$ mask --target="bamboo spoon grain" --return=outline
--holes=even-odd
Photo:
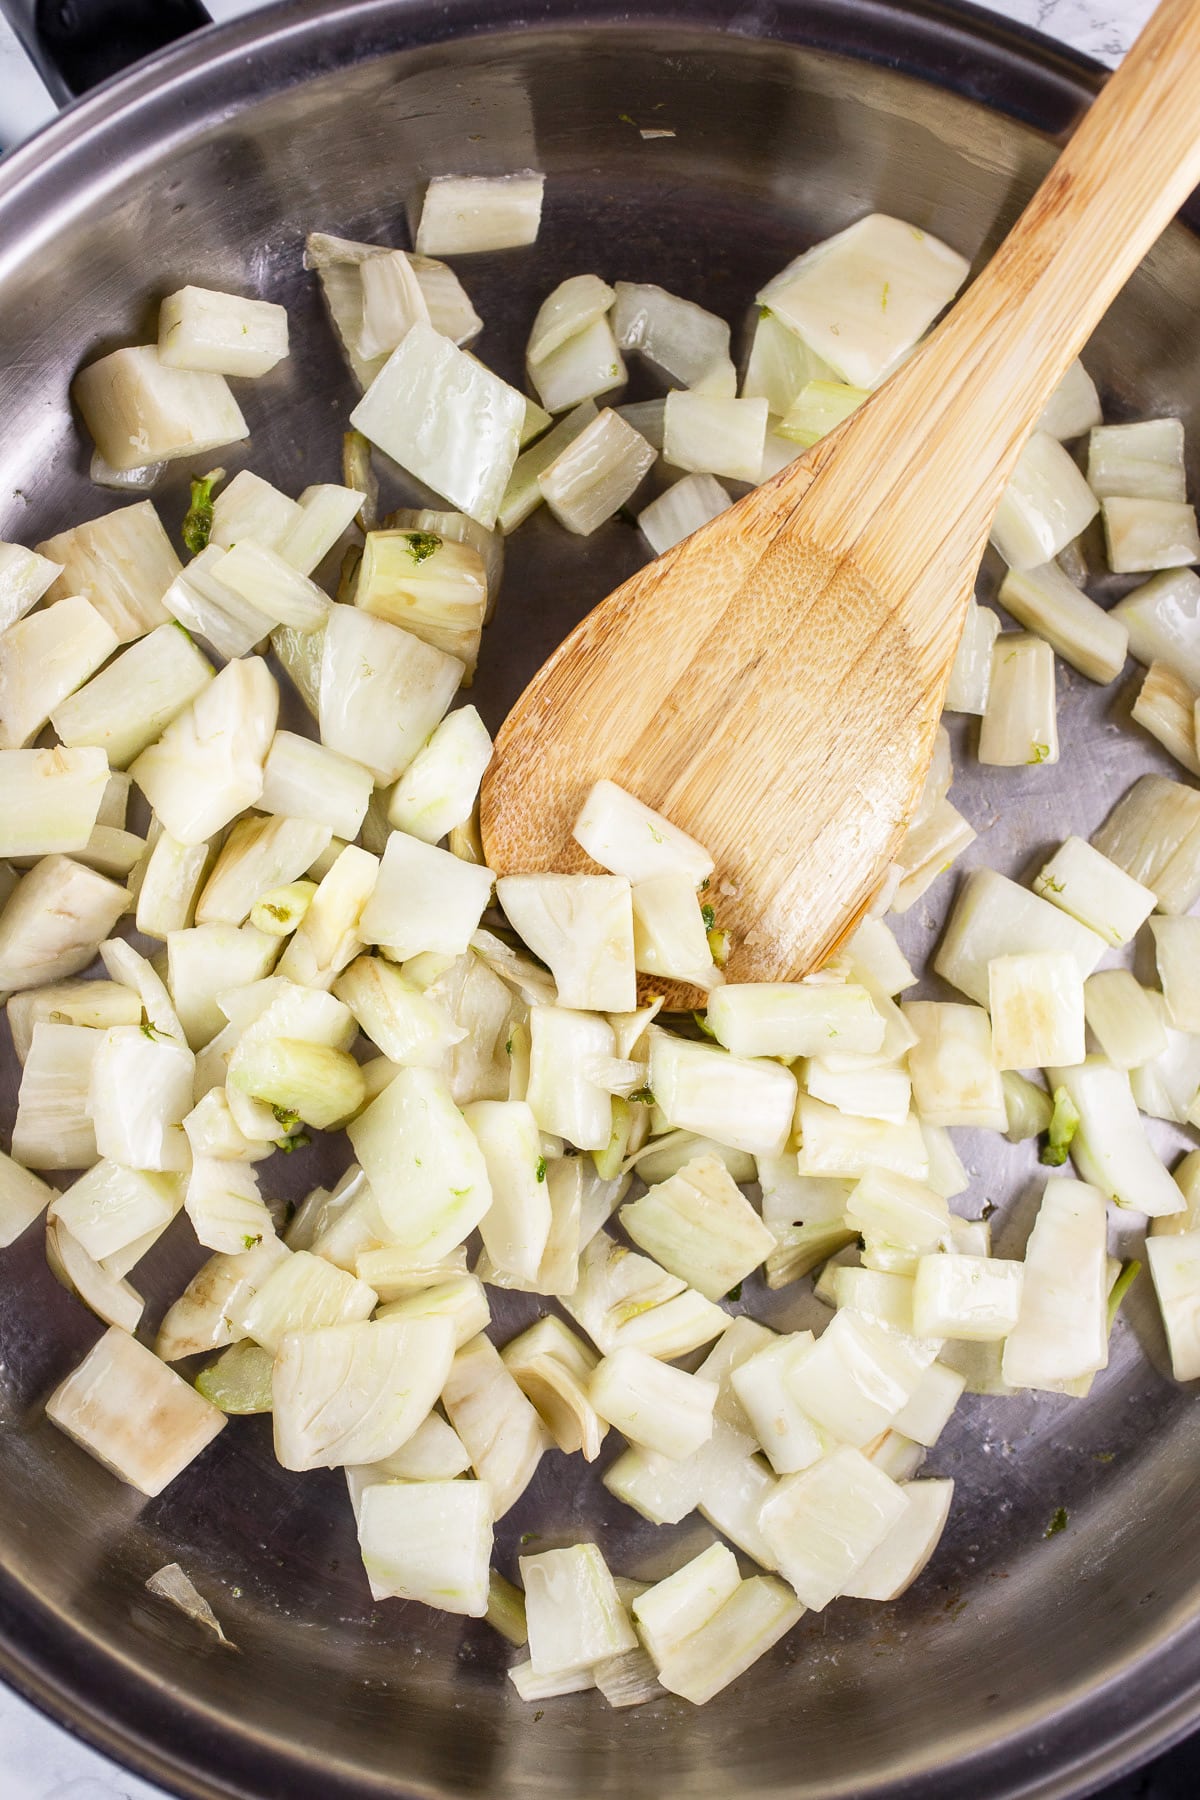
[[[592,868],[570,830],[592,782],[607,776],[668,816],[713,853],[722,890],[719,921],[734,934],[728,973],[736,980],[794,979],[826,960],[868,907],[920,794],[962,622],[998,499],[1043,404],[1110,302],[1200,179],[1200,0],[1164,0],[995,256],[923,347],[851,418],[789,467],[627,581],[583,620],[533,680],[501,728],[481,801],[482,842],[497,873]]]

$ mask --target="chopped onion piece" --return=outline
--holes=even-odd
[[[1169,1023],[1181,1032],[1200,1032],[1200,972],[1197,968],[1197,956],[1200,951],[1200,919],[1188,917],[1152,917],[1149,923],[1154,942],[1159,979],[1166,1005]]]
[[[243,468],[214,496],[208,543],[227,550],[240,541],[250,540],[270,550],[277,551],[285,536],[299,518],[300,510],[298,503],[252,471]]]
[[[612,1029],[605,1020],[580,1011],[554,1006],[536,1006],[530,1015],[530,1062],[527,1099],[541,1129],[563,1137],[580,1149],[601,1150],[608,1144],[612,1127],[612,1100],[607,1092],[587,1076],[586,1067],[590,1058],[612,1056],[614,1045]]]
[[[1134,1069],[1163,1054],[1167,1048],[1166,1026],[1152,995],[1140,986],[1128,969],[1115,969],[1096,972],[1084,984],[1085,1018],[1105,1057],[1118,1069]]]
[[[175,1177],[127,1167],[104,1158],[53,1200],[49,1217],[61,1222],[88,1256],[99,1263],[153,1232],[158,1235],[174,1219],[182,1201],[182,1189]]]
[[[1159,911],[1172,914],[1185,913],[1200,894],[1200,795],[1193,789],[1160,776],[1146,775],[1134,784],[1092,838],[1095,847],[1156,895]]]
[[[162,300],[159,312],[158,359],[163,366],[251,378],[265,375],[289,354],[287,311],[282,305],[194,286],[186,286]]]
[[[1192,569],[1176,569],[1157,574],[1114,606],[1111,616],[1121,621],[1128,630],[1130,652],[1142,663],[1164,662],[1193,688],[1200,689],[1200,578]]]
[[[914,1460],[901,1465],[898,1456],[906,1440],[913,1440],[913,1446],[932,1447],[937,1442],[950,1419],[965,1388],[965,1376],[936,1360],[923,1374],[911,1399],[896,1415],[893,1428],[885,1435],[897,1457],[895,1464],[872,1451],[871,1458],[897,1481],[908,1479],[922,1463],[923,1457],[918,1453]]]
[[[729,1316],[649,1260],[616,1243],[601,1229],[581,1252],[579,1279],[576,1289],[562,1300],[567,1310],[605,1356],[627,1346],[661,1358],[676,1358],[711,1341],[730,1326]]]
[[[213,678],[213,669],[180,626],[170,623],[160,626],[120,655],[103,671],[51,709],[51,722],[62,742],[72,747],[87,744],[103,747],[112,768],[123,768],[155,739]]]
[[[806,1414],[790,1389],[788,1378],[791,1370],[810,1350],[814,1340],[811,1332],[800,1332],[774,1338],[731,1371],[730,1383],[747,1419],[777,1474],[790,1474],[813,1465],[831,1447],[828,1439]]]
[[[911,1265],[920,1256],[948,1248],[952,1226],[946,1199],[930,1187],[896,1172],[877,1167],[868,1169],[855,1186],[845,1206],[845,1223],[877,1246],[886,1245],[905,1254]]]
[[[905,1002],[902,1009],[918,1040],[908,1054],[915,1106],[925,1122],[936,1125],[966,1125],[1002,1131],[1006,1128],[1006,1114],[998,1067],[993,1055],[992,1032],[984,1009],[947,1003]],[[1082,990],[1078,994],[1080,1028],[1082,1032]]]
[[[56,1198],[55,1190],[7,1154],[0,1152],[0,1248],[8,1248],[42,1215],[50,1202]]]
[[[537,1120],[527,1103],[515,1101],[475,1101],[464,1113],[483,1154],[493,1201],[480,1223],[485,1249],[495,1269],[530,1284],[536,1280],[551,1231],[551,1209]]]
[[[557,459],[600,416],[592,399],[585,399],[517,459],[497,512],[497,527],[506,534],[511,533],[542,503],[543,496],[539,478]]]
[[[468,681],[475,670],[487,600],[487,587],[483,559],[473,546],[440,537],[434,532],[375,531],[367,535],[355,589],[354,604],[370,614],[387,620],[464,663]]]
[[[544,406],[551,414],[564,412],[624,384],[628,374],[607,317],[599,315],[553,350],[528,363],[530,378]]]
[[[944,799],[936,803],[926,819],[913,823],[901,843],[894,866],[899,879],[891,899],[890,910],[902,915],[976,838],[976,832],[951,803]]]
[[[745,1672],[774,1646],[801,1617],[804,1610],[784,1583],[760,1575],[743,1581],[724,1604],[659,1667],[659,1678],[665,1688],[700,1706]]]
[[[47,722],[52,711],[94,673],[117,646],[117,636],[107,622],[86,599],[77,596],[61,600],[16,623],[0,635],[0,749],[19,749],[33,739]]]
[[[752,1154],[780,1154],[790,1134],[796,1099],[796,1083],[791,1071],[767,1060],[735,1057],[713,1046],[691,1043],[652,1026],[650,1033],[650,1087],[668,1123],[684,1129],[710,1132],[721,1141]]]
[[[640,972],[681,981],[707,989],[719,984],[722,979],[713,962],[705,921],[693,882],[683,874],[664,874],[634,885],[632,893],[635,968]]]
[[[801,387],[777,427],[778,434],[802,448],[809,448],[850,416],[870,396],[866,390],[834,381],[810,380]]]
[[[0,819],[0,857],[37,857],[85,850],[91,837],[109,777],[106,753],[100,748],[58,746],[51,749],[0,749],[0,789],[4,795],[4,807]]]
[[[22,1073],[11,1142],[12,1156],[21,1164],[34,1169],[83,1169],[93,1164],[99,1155],[88,1103],[93,1063],[102,1034],[87,1028],[48,1021],[36,1023]]]
[[[225,1301],[230,1326],[235,1336],[249,1336],[277,1356],[288,1333],[310,1333],[328,1327],[362,1321],[373,1311],[377,1298],[371,1287],[316,1255],[298,1250],[272,1262],[257,1283],[243,1291],[241,1284]]]
[[[374,889],[364,908],[359,927],[364,942],[382,944],[396,961],[431,951],[453,956],[464,953],[488,901],[494,877],[489,869],[467,864],[448,853],[398,831],[388,837]]]
[[[161,598],[180,572],[180,562],[151,501],[132,504],[63,532],[38,546],[38,554],[62,565],[47,597],[51,601],[82,593],[109,623],[123,644],[169,620]]]

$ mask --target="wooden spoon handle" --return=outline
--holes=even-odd
[[[971,561],[971,545],[982,545],[1003,486],[1045,402],[1109,304],[1200,179],[1200,0],[1162,0],[1119,70],[1109,79],[999,251],[926,344],[828,443],[828,462],[804,500],[818,538],[869,569],[877,550],[893,581],[901,579],[896,539],[910,521],[914,583],[929,566],[931,547],[940,546],[943,567]],[[856,495],[837,481],[837,447],[853,438],[855,466],[873,473]]]

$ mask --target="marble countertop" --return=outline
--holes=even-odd
[[[0,1792],[5,1800],[166,1800],[160,1790],[126,1773],[80,1743],[0,1685]],[[1001,0],[991,10],[1050,35],[1112,67],[1119,61],[1153,7],[1153,0]],[[0,19],[0,143],[8,148],[52,116],[54,108],[7,25]],[[257,10],[264,0],[205,0],[211,14],[219,23]]]

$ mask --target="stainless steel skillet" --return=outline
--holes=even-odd
[[[120,1489],[38,1418],[39,1402],[97,1328],[47,1274],[35,1232],[0,1267],[0,1671],[41,1704],[120,1758],[188,1796],[334,1800],[430,1795],[502,1800],[734,1800],[961,1800],[1081,1794],[1193,1724],[1200,1713],[1200,1425],[1194,1396],[1169,1382],[1152,1304],[1135,1289],[1092,1400],[971,1401],[930,1464],[960,1482],[953,1525],[929,1574],[894,1608],[839,1607],[802,1625],[772,1660],[701,1713],[673,1700],[615,1716],[582,1695],[526,1710],[498,1674],[506,1658],[485,1627],[367,1601],[338,1477],[291,1478],[273,1466],[263,1420],[227,1431],[206,1460],[155,1503]],[[618,6],[361,2],[284,5],[242,26],[201,34],[75,107],[0,172],[0,534],[31,541],[115,502],[91,489],[65,396],[76,363],[142,331],[155,298],[185,280],[247,286],[288,302],[298,350],[290,366],[248,396],[254,436],[243,459],[290,488],[335,475],[350,390],[298,253],[308,228],[394,238],[429,173],[541,166],[551,179],[539,250],[475,259],[463,273],[488,326],[480,351],[514,380],[533,307],[555,281],[582,268],[662,282],[741,322],[756,285],[800,247],[874,206],[901,213],[982,257],[1010,222],[1099,77],[1077,59],[974,10],[852,1]],[[1063,763],[1014,775],[964,768],[954,795],[980,831],[977,859],[1020,873],[1052,838],[1092,829],[1136,774],[1167,761],[1127,729],[1129,696],[1062,680]],[[582,545],[539,518],[512,540],[504,593],[476,692],[493,725],[562,632],[644,555],[635,533],[617,522]],[[1163,410],[1200,420],[1199,243],[1183,224],[1172,229],[1106,322],[1089,359],[1116,417]],[[619,1569],[657,1574],[697,1536],[643,1528],[563,1458],[551,1457],[504,1531],[507,1560],[522,1533],[597,1529]],[[1020,1243],[1038,1181],[1030,1152],[964,1139],[977,1182],[965,1206],[1012,1195],[999,1241]],[[150,1572],[179,1560],[212,1600],[243,1654],[233,1658],[142,1593]],[[190,1272],[186,1244],[174,1238],[141,1273],[159,1299]],[[950,877],[904,926],[914,952],[932,940],[953,884]],[[288,1171],[297,1191],[320,1177],[315,1153]],[[790,1321],[804,1302],[785,1290],[771,1316]],[[172,523],[182,511],[182,476],[162,496]],[[1043,1535],[1061,1505],[1069,1528]],[[642,126],[678,134],[644,142]]]

